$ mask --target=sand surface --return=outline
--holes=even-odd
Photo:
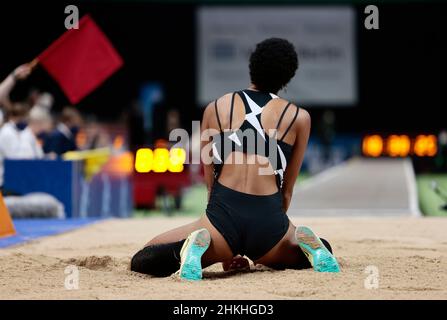
[[[318,234],[330,240],[342,267],[341,274],[324,274],[306,270],[294,270],[274,271],[261,266],[242,273],[224,273],[218,263],[205,270],[203,281],[192,283],[180,281],[174,277],[158,278],[137,274],[127,270],[131,255],[152,237],[161,232],[191,221],[191,218],[162,218],[115,220],[108,220],[71,232],[38,240],[27,244],[0,250],[0,299],[447,299],[447,219],[438,218],[293,218],[294,223],[308,225]],[[65,277],[64,270],[69,265],[76,265],[79,270],[79,290],[66,290],[64,285]],[[365,280],[368,276],[364,269],[370,266],[377,266],[379,273],[379,289],[365,289]]]

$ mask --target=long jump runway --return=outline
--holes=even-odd
[[[321,173],[297,186],[294,195],[288,214],[293,216],[419,216],[415,178],[411,161],[407,159],[364,159],[356,158]]]

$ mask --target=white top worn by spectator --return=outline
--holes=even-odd
[[[3,178],[4,170],[3,159],[35,159],[43,157],[43,152],[41,147],[38,143],[31,129],[27,126],[24,130],[19,130],[14,123],[10,121],[4,124],[0,129],[0,186],[3,186]]]

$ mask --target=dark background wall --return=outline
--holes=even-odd
[[[363,26],[365,4],[353,4],[357,11],[358,75],[359,102],[357,106],[336,109],[337,129],[341,132],[354,132],[359,133],[372,130],[380,132],[435,132],[447,125],[443,117],[447,50],[447,27],[444,20],[446,5],[436,3],[380,4],[380,30],[366,30]],[[124,1],[98,2],[83,1],[77,4],[82,14],[90,13],[112,41],[124,59],[126,65],[100,88],[80,103],[79,107],[82,111],[96,115],[101,120],[116,121],[137,97],[141,83],[148,81],[160,81],[166,90],[166,106],[180,109],[184,126],[189,128],[191,120],[200,119],[203,108],[196,104],[195,43],[195,9],[198,4],[162,4]],[[0,78],[5,77],[15,66],[31,60],[64,32],[65,6],[76,2],[50,2],[10,1],[0,4]],[[56,85],[43,70],[37,70],[31,78],[14,90],[13,97],[19,99],[32,85],[56,94],[57,108],[61,108],[67,101]],[[319,119],[324,106],[309,109],[314,119]]]

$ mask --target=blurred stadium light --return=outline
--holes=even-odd
[[[367,135],[363,138],[362,145],[362,152],[365,157],[378,157],[382,156],[395,157],[406,157],[410,156],[423,157],[432,157],[436,156],[438,147],[437,137],[434,135],[418,135],[414,138],[412,138],[408,135],[402,135],[392,134],[388,136],[383,136],[376,134],[371,135]]]
[[[166,148],[156,148],[153,150],[149,148],[141,148],[136,152],[135,163],[135,170],[139,173],[147,173],[152,171],[158,173],[163,173],[168,171],[174,173],[178,173],[183,171],[186,158],[186,151],[181,148],[172,148],[169,150]]]

